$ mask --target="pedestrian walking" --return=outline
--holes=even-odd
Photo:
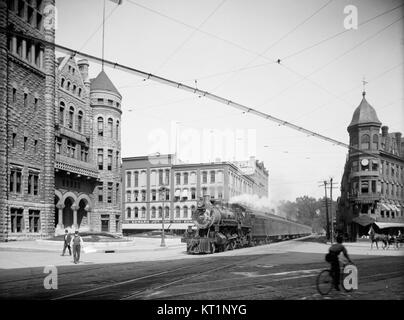
[[[78,231],[75,231],[75,233],[72,239],[71,240],[71,245],[73,249],[73,253],[74,261],[75,264],[79,263],[80,257],[81,248],[83,247],[83,241]]]
[[[70,257],[71,255],[71,248],[70,244],[71,240],[71,235],[66,228],[64,238],[64,245],[63,250],[61,256],[64,256],[66,249],[67,248],[68,248]]]

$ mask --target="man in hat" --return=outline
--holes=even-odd
[[[71,236],[67,229],[65,231],[64,240],[64,244],[63,251],[61,255],[62,256],[64,256],[66,249],[67,248],[68,248],[70,257],[71,255],[71,248],[70,244],[71,240]]]
[[[81,249],[83,246],[83,241],[78,231],[75,231],[75,233],[72,239],[71,240],[71,245],[73,249],[73,253],[74,261],[75,264],[79,263],[80,257],[80,253]]]

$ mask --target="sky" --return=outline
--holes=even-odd
[[[397,0],[193,0],[124,0],[121,5],[105,0],[105,59],[189,85],[229,99],[345,143],[349,142],[347,129],[355,109],[361,102],[364,78],[367,101],[374,107],[381,122],[389,127],[389,132],[404,132],[403,69],[404,46],[403,1]],[[319,181],[332,178],[337,184],[341,181],[347,153],[347,149],[288,128],[217,102],[106,66],[105,70],[122,95],[122,157],[129,157],[158,153],[176,152],[184,162],[196,162],[220,160],[246,160],[252,155],[264,163],[269,172],[269,196],[271,201],[292,200],[300,196],[307,195],[317,198],[324,196],[324,189]],[[97,56],[102,57],[102,32],[103,0],[56,0],[57,18],[56,43]],[[99,64],[90,61],[90,76],[94,77],[102,70]],[[355,20],[350,6],[357,8],[358,28],[349,28]],[[334,199],[340,195],[338,184],[333,192]]]

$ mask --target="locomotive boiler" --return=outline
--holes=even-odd
[[[187,253],[193,254],[200,253],[210,253],[263,244],[278,240],[294,238],[311,234],[311,227],[288,220],[275,215],[258,211],[237,203],[230,204],[219,201],[211,201],[206,197],[198,201],[196,209],[192,213],[192,218],[197,230],[188,229],[185,233],[181,241],[187,244]]]

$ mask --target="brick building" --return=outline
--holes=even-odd
[[[348,127],[350,145],[366,152],[364,153],[351,149],[348,155],[341,183],[341,196],[338,201],[337,224],[339,229],[351,240],[355,240],[357,236],[367,235],[370,225],[379,230],[386,229],[396,233],[398,228],[404,228],[404,140],[400,132],[388,133],[388,126],[383,126],[378,118],[375,110],[367,101],[363,91],[363,99],[354,112],[351,122]]]
[[[161,229],[162,215],[164,210],[166,227],[170,230],[184,231],[192,224],[191,215],[200,197],[208,194],[212,200],[229,201],[232,197],[242,194],[254,194],[255,190],[259,184],[253,179],[253,175],[244,174],[240,167],[230,162],[195,163],[197,164],[179,163],[174,159],[174,155],[161,155],[157,156],[149,156],[122,158],[123,206],[122,214],[124,217],[123,232],[129,233],[157,229]],[[166,187],[165,191],[161,192],[161,187]],[[265,192],[260,189],[260,193]]]
[[[0,33],[0,97],[1,101],[0,116],[0,241],[33,237],[50,236],[67,228],[71,229],[120,232],[121,207],[120,190],[121,169],[120,144],[121,96],[103,70],[95,79],[88,79],[89,63],[85,60],[75,61],[73,57],[56,58],[53,46],[48,47],[33,40],[29,40],[17,35]],[[10,1],[0,0],[0,27],[54,43],[54,28],[44,25],[45,15],[54,12],[54,0]]]

